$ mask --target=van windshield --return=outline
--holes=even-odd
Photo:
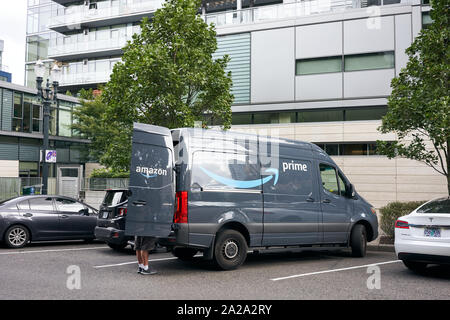
[[[126,200],[125,195],[126,191],[120,190],[118,191],[107,191],[107,195],[106,193],[103,203],[103,204],[107,206],[112,206],[117,205],[117,204]]]

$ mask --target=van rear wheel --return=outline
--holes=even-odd
[[[358,225],[355,225],[352,231],[350,240],[350,244],[352,251],[352,256],[355,257],[363,257],[366,255],[367,241],[366,230],[365,226],[361,224],[356,224]]]
[[[214,261],[221,269],[226,270],[230,270],[238,268],[246,260],[247,254],[247,243],[243,235],[237,231],[233,230],[224,230],[218,234],[215,244],[214,249]]]

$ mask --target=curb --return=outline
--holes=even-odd
[[[373,251],[390,252],[395,252],[395,248],[394,245],[368,245],[367,248],[368,251]]]

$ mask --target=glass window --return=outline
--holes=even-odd
[[[27,62],[32,61],[37,61],[38,59],[38,42],[34,40],[33,42],[34,37],[31,37],[27,39],[27,54],[26,59],[27,57]]]
[[[56,198],[56,200],[57,210],[61,212],[69,212],[82,213],[85,211],[86,207],[80,203],[69,199],[61,198]]]
[[[368,150],[367,149],[367,144],[344,144],[343,146],[342,155],[367,155]]]
[[[208,152],[196,151],[193,157],[192,182],[192,188],[215,189],[234,189],[238,188],[253,189],[261,189],[261,184],[260,166],[256,163],[256,158],[241,154],[237,154],[217,152]]]
[[[41,106],[39,105],[33,104],[33,124],[32,131],[36,132],[40,132],[41,130]]]
[[[232,124],[234,125],[247,124],[251,124],[252,122],[252,114],[250,113],[233,113],[232,116]]]
[[[14,112],[13,116],[17,118],[22,118],[22,94],[18,93],[14,93]]]
[[[333,156],[340,155],[340,145],[338,144],[326,144],[324,145],[325,149],[324,150],[328,155]]]
[[[31,210],[50,211],[54,211],[53,202],[52,203],[52,198],[48,198],[40,197],[39,198],[35,198],[29,199],[30,206]]]
[[[347,185],[346,185],[345,181],[342,176],[340,172],[338,175],[339,187],[341,197],[342,196],[346,196],[347,189]]]
[[[422,12],[422,27],[424,27],[424,28],[431,24],[432,24],[433,20],[432,20],[429,12]]]
[[[37,177],[38,175],[38,163],[36,162],[30,162],[20,161],[19,164],[19,176],[22,177]],[[23,143],[24,142],[22,138],[19,143]]]
[[[416,211],[419,213],[430,213],[449,214],[450,212],[450,199],[446,198],[447,199],[438,199],[424,205]]]
[[[384,116],[385,116],[387,112],[387,107],[385,106],[381,106],[383,107],[375,107],[357,108],[345,109],[345,119],[346,121],[369,120],[379,120]]]
[[[126,196],[124,191],[108,191],[104,198],[103,205],[110,206],[116,205],[117,204],[126,200]]]
[[[331,57],[317,58],[311,59],[297,60],[296,65],[296,75],[303,75],[325,73],[342,72],[342,59],[341,55],[336,57]]]
[[[32,103],[33,97],[28,95],[24,95],[23,117],[23,132],[31,132],[32,120]]]
[[[380,52],[378,53],[374,53],[351,55],[346,55],[344,58],[344,71],[351,71],[368,70],[379,69],[394,68],[394,52]]]
[[[30,207],[29,202],[30,201],[26,200],[24,201],[23,201],[17,204],[17,208],[20,210],[30,210]]]
[[[253,123],[255,124],[282,123],[290,123],[295,122],[295,112],[270,113],[260,112],[262,113],[256,113],[254,114]]]
[[[338,121],[343,121],[344,117],[343,110],[307,110],[309,111],[304,111],[298,112],[298,122],[317,122]]]
[[[71,127],[70,129],[71,123],[71,111],[67,110],[64,110],[60,109],[59,112],[59,135],[62,136],[67,136],[67,137],[71,136]]]
[[[327,191],[333,193],[337,195],[339,195],[339,190],[335,168],[329,165],[325,164],[320,164],[319,169],[320,167],[320,171],[323,188]]]

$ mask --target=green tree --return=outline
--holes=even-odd
[[[88,149],[88,158],[97,161],[101,160],[104,153],[108,146],[110,137],[113,135],[119,135],[120,131],[104,121],[106,106],[103,101],[101,95],[94,96],[92,89],[88,90],[82,89],[79,94],[80,102],[80,106],[73,110],[73,123],[71,127],[78,135],[79,137],[90,140],[91,142]]]
[[[449,41],[450,27],[449,20],[450,16],[448,0],[431,0],[432,9],[430,13],[433,23],[426,28],[422,29],[410,47],[406,50],[409,60],[406,67],[402,69],[398,77],[394,78],[391,83],[392,92],[388,100],[388,111],[382,120],[382,124],[379,129],[382,133],[395,132],[398,138],[396,142],[377,141],[378,152],[391,158],[399,156],[423,162],[447,178],[449,195],[450,193],[450,149],[450,112],[449,103],[450,81],[449,77],[450,65],[450,50]]]
[[[194,121],[201,121],[205,126],[205,115],[217,123],[221,123],[225,129],[231,126],[231,107],[233,96],[230,91],[232,85],[231,74],[224,71],[229,60],[228,56],[214,60],[211,55],[217,50],[216,33],[214,27],[206,24],[198,13],[201,1],[193,0],[168,0],[161,9],[156,11],[152,21],[144,18],[141,25],[141,33],[133,35],[133,40],[125,46],[122,61],[114,66],[110,81],[106,85],[102,97],[106,105],[105,121],[120,124],[121,134],[111,137],[110,144],[101,159],[104,165],[127,170],[129,165],[130,145],[133,121],[163,126],[170,128],[194,126]]]

